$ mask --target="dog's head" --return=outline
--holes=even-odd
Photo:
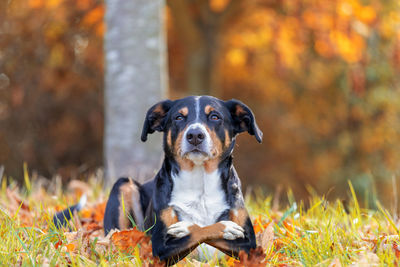
[[[216,168],[220,160],[224,158],[232,153],[234,141],[237,134],[246,131],[250,134],[255,136],[258,142],[262,142],[262,133],[258,127],[254,116],[249,107],[237,100],[223,101],[210,96],[192,96],[173,101],[167,100],[158,103],[151,107],[147,113],[145,120],[141,138],[143,142],[147,140],[147,135],[156,131],[164,132],[164,150],[166,154],[174,158],[179,165],[181,169],[190,168],[196,165],[206,164],[210,170]]]

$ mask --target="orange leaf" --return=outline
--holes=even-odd
[[[111,237],[112,242],[117,248],[126,253],[131,253],[139,242],[146,239],[146,237],[149,238],[142,232],[136,229],[132,229],[130,230],[125,230],[118,232],[114,233]]]
[[[56,242],[56,244],[54,246],[57,250],[59,246],[62,245],[62,240],[58,240],[58,242]]]
[[[396,258],[399,259],[400,257],[400,247],[397,243],[393,242],[392,246],[395,253]]]
[[[237,267],[262,267],[267,265],[266,261],[265,263],[265,258],[266,256],[264,252],[262,247],[258,247],[255,249],[251,249],[248,255],[245,251],[241,251],[240,250],[239,255],[240,262],[238,263],[235,262],[234,266]]]
[[[103,203],[96,205],[94,212],[93,219],[97,222],[99,222],[103,220],[105,211],[106,203],[107,202],[103,202]]]
[[[71,252],[75,250],[75,245],[72,243],[66,245],[68,251]]]
[[[90,224],[86,226],[87,231],[94,231],[102,229],[102,227],[96,223],[90,223]]]

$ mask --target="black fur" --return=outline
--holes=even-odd
[[[79,204],[77,204],[67,208],[60,212],[57,212],[53,217],[53,222],[57,229],[58,228],[68,226],[68,222],[72,217],[75,211],[80,211]]]

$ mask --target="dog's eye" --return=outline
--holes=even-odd
[[[220,119],[218,115],[214,114],[213,113],[210,117],[210,119],[215,121]]]
[[[181,115],[177,115],[179,116],[176,116],[175,120],[180,121],[184,119],[185,118]]]

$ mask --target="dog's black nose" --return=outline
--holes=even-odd
[[[201,129],[197,128],[193,129],[191,129],[187,132],[186,137],[188,142],[192,145],[196,146],[202,143],[205,137],[205,136]]]

